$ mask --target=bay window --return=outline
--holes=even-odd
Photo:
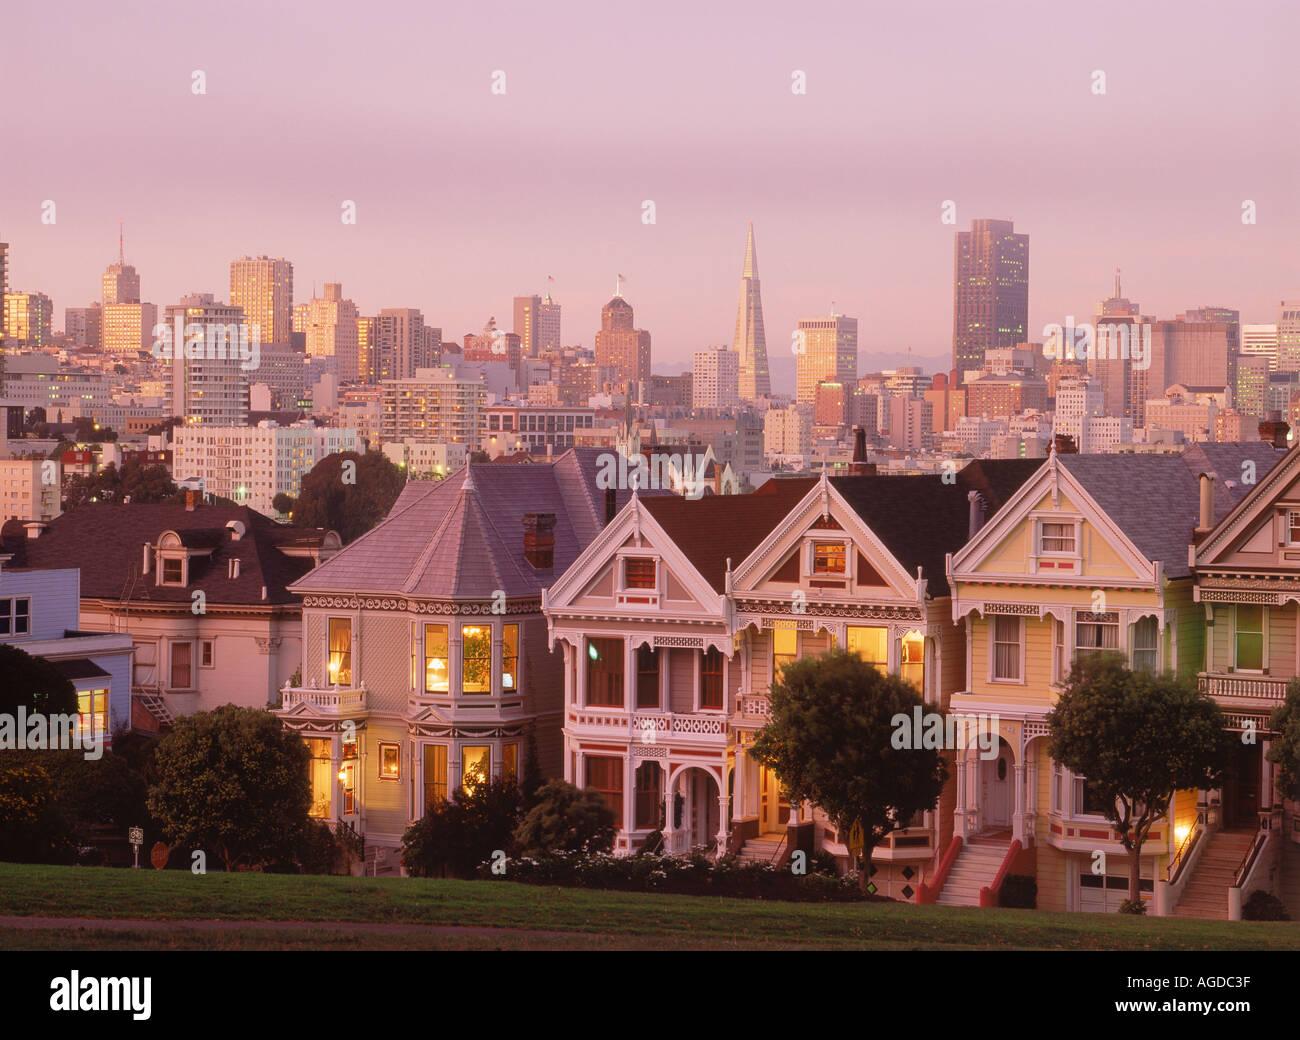
[[[1076,660],[1081,660],[1107,652],[1119,651],[1119,614],[1113,611],[1104,613],[1080,612],[1076,615]]]
[[[425,624],[424,629],[424,688],[426,692],[449,692],[448,626],[441,624]]]
[[[924,637],[917,633],[910,633],[903,638],[901,645],[901,656],[900,673],[902,678],[916,687],[918,691],[924,692]]]
[[[423,762],[424,807],[426,813],[437,804],[447,798],[448,765],[447,746],[438,744],[424,745]]]
[[[998,681],[1018,682],[1022,680],[1021,668],[1022,630],[1021,617],[1006,615],[994,615],[992,621],[992,680]]]
[[[622,707],[624,703],[624,645],[622,639],[602,638],[588,638],[587,643],[587,703],[593,706]]]
[[[700,708],[720,710],[724,707],[724,670],[722,653],[712,646],[702,652],[700,663],[701,690],[700,701]]]
[[[331,766],[332,762],[331,740],[327,738],[305,738],[310,753],[309,774],[311,797],[309,816],[319,819],[329,819],[331,812],[331,799],[333,779]]]
[[[351,618],[328,618],[328,672],[330,684],[350,685],[352,681],[351,655]]]
[[[487,746],[465,746],[461,748],[462,762],[462,786],[465,791],[472,792],[482,783],[489,782],[491,778],[491,748]]]
[[[518,688],[518,632],[519,626],[515,624],[504,624],[503,628],[502,651],[502,680],[501,685],[502,691],[508,691],[515,692]]]
[[[1265,610],[1263,606],[1240,604],[1234,607],[1235,620],[1234,627],[1234,668],[1238,671],[1255,671],[1260,672],[1264,670],[1264,630]]]
[[[660,652],[642,644],[637,650],[637,684],[636,707],[640,709],[658,709],[660,705]]]
[[[467,693],[491,693],[491,628],[486,626],[468,625],[462,627],[462,692]]]
[[[888,631],[887,627],[867,626],[846,626],[846,651],[855,654],[882,674],[888,674]]]

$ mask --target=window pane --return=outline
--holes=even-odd
[[[720,709],[724,707],[723,669],[723,656],[716,648],[710,647],[701,656],[701,708]]]
[[[518,648],[518,626],[513,624],[503,625],[502,668],[502,689],[512,691],[517,688]]]
[[[491,774],[490,766],[491,762],[490,747],[486,746],[464,746],[462,750],[462,787],[467,791],[473,791],[479,784],[490,780]]]
[[[594,756],[586,758],[586,786],[597,790],[603,797],[609,808],[614,812],[619,829],[623,828],[623,759],[615,757]]]
[[[662,771],[657,762],[645,762],[637,768],[635,776],[635,828],[659,828],[663,802],[661,791]]]
[[[660,704],[660,679],[659,666],[660,658],[659,651],[642,645],[637,651],[637,707],[643,709],[657,709]]]
[[[588,705],[622,707],[624,703],[624,645],[621,639],[588,639],[587,681],[587,693]]]
[[[846,573],[846,545],[842,543],[820,543],[814,543],[813,573],[821,573],[842,574]]]
[[[329,618],[329,657],[328,661],[329,681],[333,684],[350,685],[352,681],[351,664],[351,620],[346,618]]]
[[[426,745],[424,749],[423,778],[425,794],[425,812],[441,801],[447,800],[447,747],[443,745]]]
[[[1045,522],[1042,526],[1042,542],[1041,551],[1045,553],[1073,553],[1075,548],[1074,541],[1074,525],[1069,523]]]
[[[1158,623],[1155,617],[1145,617],[1135,623],[1133,629],[1133,639],[1132,660],[1134,670],[1158,671]]]
[[[311,787],[311,806],[308,814],[315,818],[328,818],[330,814],[331,782],[331,741],[326,738],[305,738],[311,757],[309,768],[309,775]]]
[[[191,644],[185,642],[171,643],[172,664],[171,675],[171,686],[178,689],[189,688],[191,684]]]
[[[426,692],[449,692],[448,647],[448,629],[447,625],[426,624],[424,628],[425,688]]]
[[[656,575],[655,560],[651,558],[628,557],[624,559],[625,573],[625,587],[631,589],[656,589]]]
[[[398,744],[392,743],[380,743],[380,777],[387,779],[395,779],[400,777],[400,749]]]
[[[870,627],[848,626],[846,630],[846,646],[847,652],[855,654],[867,663],[872,665],[883,674],[887,671],[888,649],[888,629],[884,627]]]
[[[464,693],[488,693],[491,688],[491,631],[490,627],[464,626],[462,630],[463,663],[462,668],[462,689]]]
[[[918,635],[909,635],[903,639],[901,646],[901,654],[902,658],[900,672],[903,679],[910,682],[919,690],[924,691],[924,638]]]
[[[26,634],[30,631],[29,618],[30,600],[23,598],[14,600],[14,623],[13,630],[14,634]]]
[[[994,619],[993,629],[994,643],[994,679],[1000,679],[1018,681],[1020,677],[1020,621],[1018,617],[997,615]]]

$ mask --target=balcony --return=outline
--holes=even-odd
[[[279,715],[313,715],[331,717],[353,716],[365,713],[367,709],[367,693],[364,679],[359,686],[293,687],[286,683],[281,690],[281,706],[276,710]]]
[[[1270,707],[1281,704],[1285,698],[1288,680],[1280,677],[1237,673],[1200,673],[1198,678],[1201,690],[1208,693],[1223,706],[1253,706],[1266,705]]]
[[[639,744],[664,743],[671,740],[674,745],[698,743],[707,746],[726,746],[728,734],[728,719],[722,712],[694,713],[672,713],[622,710],[613,708],[568,708],[566,730],[571,734],[589,738],[617,739]]]

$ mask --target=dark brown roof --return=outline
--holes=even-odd
[[[183,504],[85,504],[52,520],[40,538],[28,540],[21,525],[11,520],[3,528],[3,551],[15,557],[5,566],[12,569],[45,569],[80,568],[81,597],[119,601],[129,589],[132,602],[190,604],[195,590],[204,591],[208,606],[291,603],[299,599],[286,588],[314,566],[311,556],[287,556],[281,549],[319,547],[331,533],[322,529],[287,527],[245,506],[203,504],[188,512]],[[188,586],[159,586],[152,575],[141,577],[143,544],[157,545],[163,532],[175,531],[186,548],[206,550],[190,558]],[[235,542],[226,526],[229,521],[241,521],[246,533]],[[228,578],[230,559],[240,560],[239,577]],[[267,586],[267,598],[262,599],[262,587]]]

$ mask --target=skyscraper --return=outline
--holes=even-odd
[[[3,335],[6,339],[14,340],[27,347],[42,348],[49,345],[52,328],[52,301],[44,293],[8,293],[5,302],[5,324]]]
[[[380,311],[376,321],[373,349],[375,353],[377,366],[374,381],[413,378],[424,353],[425,341],[423,316],[421,310],[410,308],[385,308]]]
[[[184,418],[186,425],[243,426],[247,421],[249,406],[249,378],[237,349],[231,349],[226,338],[247,322],[242,309],[216,301],[211,293],[186,295],[177,305],[165,307],[165,321],[170,329],[182,328],[185,338],[190,337],[192,328],[202,328],[206,343],[210,326],[218,334],[217,339],[227,345],[224,357],[207,356],[209,352],[179,349],[173,335],[172,359],[164,361],[164,380],[172,415]],[[245,334],[250,341],[255,333],[250,327]]]
[[[119,240],[119,261],[107,268],[102,277],[102,301],[104,305],[117,304],[137,304],[141,302],[141,284],[139,275],[133,266],[124,263],[124,237],[120,229]]]
[[[1277,339],[1276,370],[1280,372],[1291,372],[1300,371],[1300,301],[1284,301],[1280,303],[1277,325]]]
[[[548,292],[538,308],[537,322],[538,330],[538,353],[553,349],[558,350],[561,346],[561,305],[554,301]]]
[[[858,375],[858,319],[833,313],[827,318],[799,319],[796,370],[796,402],[811,404],[815,402],[817,383],[829,381],[847,384],[856,382]]]
[[[279,349],[290,349],[292,345],[293,319],[293,265],[285,259],[262,256],[257,258],[244,257],[231,262],[230,277],[230,306],[242,308],[250,325],[259,327],[261,345]]]
[[[614,368],[616,389],[635,393],[635,383],[645,382],[647,395],[651,364],[651,337],[649,331],[634,329],[633,308],[619,293],[602,308],[601,316],[602,326],[595,339],[596,366]]]
[[[739,358],[739,395],[742,400],[751,401],[770,395],[771,390],[753,225],[749,226],[736,325],[732,348]]]
[[[310,356],[335,357],[335,370],[339,383],[356,382],[359,378],[358,341],[358,312],[354,302],[343,298],[340,283],[325,283],[322,297],[311,300],[308,305],[304,330],[306,341],[306,353]]]
[[[723,346],[694,352],[692,386],[693,390],[692,408],[735,408],[739,403],[738,383],[739,375],[739,366],[737,354]]]
[[[87,347],[100,348],[102,343],[102,306],[97,302],[88,307],[80,308],[65,308],[64,330],[69,342],[76,347]]]
[[[979,219],[972,221],[971,231],[957,233],[955,248],[953,351],[955,369],[960,373],[984,368],[984,352],[996,347],[1011,347],[1027,341],[1029,248],[1029,235],[1014,233],[1013,221]]]

